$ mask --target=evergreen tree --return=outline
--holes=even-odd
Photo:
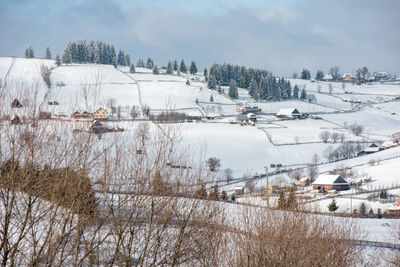
[[[32,46],[33,45],[30,45],[26,48],[25,53],[25,58],[34,58],[34,52]]]
[[[179,68],[177,71],[177,75],[180,76],[181,75],[180,70]]]
[[[359,210],[359,214],[363,216],[366,214],[366,206],[364,202],[363,201],[360,205]]]
[[[187,68],[185,64],[183,59],[182,58],[180,65],[180,72],[185,73],[187,73]]]
[[[316,75],[315,80],[320,81],[323,79],[324,73],[320,70],[318,70]]]
[[[173,69],[172,64],[169,60],[168,62],[166,72],[168,74],[173,74]]]
[[[197,73],[198,69],[197,71],[197,67],[194,61],[192,61],[189,69],[190,73],[191,74],[193,75]]]
[[[177,60],[174,60],[173,66],[173,70],[176,71],[178,71],[178,65]]]
[[[203,75],[205,78],[205,82],[209,81],[208,80],[208,73],[207,68],[205,68],[203,74]]]
[[[136,66],[140,68],[144,68],[145,67],[144,62],[142,59],[138,59],[137,64]]]
[[[310,74],[309,70],[308,70],[305,68],[304,68],[301,73],[301,79],[308,80],[312,79],[311,78],[311,74]]]
[[[50,47],[46,47],[45,55],[45,59],[52,59],[51,50],[50,52]]]
[[[306,100],[307,96],[305,89],[303,88],[301,92],[300,99],[301,100]]]
[[[217,84],[216,79],[214,75],[210,76],[208,83],[208,85],[209,89],[216,90],[217,88]]]
[[[154,65],[152,70],[153,74],[159,75],[157,74],[159,74],[159,69],[157,65]]]
[[[186,84],[186,85],[190,85],[190,83],[189,79],[187,79]]]
[[[129,54],[126,54],[125,56],[125,60],[126,66],[130,66],[131,64],[131,62]]]
[[[382,213],[380,208],[378,208],[377,212],[377,216],[378,218],[382,218]]]
[[[66,64],[70,64],[72,62],[72,58],[71,53],[68,47],[64,50],[64,52],[62,56],[62,62]]]
[[[112,59],[112,65],[115,67],[113,68],[117,68],[117,62],[114,56]]]
[[[212,93],[210,97],[210,102],[214,102],[214,99]]]
[[[228,93],[229,97],[231,97],[233,99],[237,99],[238,97],[238,90],[237,88],[236,81],[232,80],[231,81],[229,85],[229,89]]]
[[[374,213],[372,208],[370,208],[369,213],[370,216],[373,217]]]
[[[299,88],[297,84],[296,84],[293,89],[293,97],[294,99],[298,99],[299,97]]]
[[[121,49],[118,54],[117,63],[117,64],[121,66],[125,66],[126,64],[124,52]]]
[[[387,191],[386,190],[382,190],[379,195],[380,198],[383,199],[387,199]]]
[[[154,63],[153,59],[149,57],[147,60],[146,68],[149,69],[153,69],[154,65]]]
[[[131,73],[135,73],[136,72],[135,69],[134,65],[132,63],[130,66],[129,72]]]
[[[56,55],[56,61],[55,64],[56,62],[57,67],[61,66],[61,62],[58,52]]]
[[[336,203],[335,199],[332,199],[331,203],[328,205],[328,209],[330,212],[334,212],[339,208]]]
[[[253,78],[252,78],[250,83],[249,90],[249,95],[253,97],[253,99],[255,95],[257,90],[257,83],[255,79]]]

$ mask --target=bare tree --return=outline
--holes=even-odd
[[[339,138],[339,133],[335,132],[331,134],[331,138],[334,144],[335,143],[336,143]]]
[[[340,77],[339,68],[338,66],[334,66],[336,67],[332,67],[329,72],[335,81],[339,80]]]
[[[327,143],[328,140],[330,136],[330,132],[326,131],[322,131],[319,136],[321,140],[325,143]]]
[[[207,166],[209,167],[210,171],[217,171],[220,166],[221,166],[221,162],[220,159],[219,159],[215,157],[210,157],[207,161]]]

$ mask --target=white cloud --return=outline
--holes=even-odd
[[[296,21],[298,17],[298,14],[296,10],[286,7],[276,2],[272,2],[261,9],[254,12],[255,16],[260,20],[265,23],[272,22],[276,22],[282,25],[283,26],[287,26],[292,23]]]

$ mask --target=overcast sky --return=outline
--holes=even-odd
[[[207,67],[214,62],[221,63],[225,62],[267,69],[279,75],[290,75],[294,72],[300,72],[303,67],[309,68],[314,76],[317,69],[327,72],[331,66],[338,65],[342,72],[352,72],[359,67],[366,66],[372,71],[385,71],[400,74],[400,0],[287,0],[283,1],[253,0],[205,0],[199,1],[181,0],[6,0],[0,0],[0,56],[23,56],[26,45],[32,44],[37,57],[44,56],[45,47],[49,45],[53,53],[61,53],[69,40],[101,40],[115,45],[116,49],[122,49],[130,54],[133,59],[153,57],[157,65],[165,65],[168,60],[184,58],[187,63],[194,59],[201,68]]]

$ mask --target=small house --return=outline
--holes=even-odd
[[[373,74],[375,81],[387,80],[388,78],[388,73],[386,72],[374,72]]]
[[[240,186],[238,186],[234,188],[234,194],[237,195],[243,195],[245,192],[245,188]]]
[[[386,213],[387,215],[392,216],[399,216],[400,214],[400,200],[397,201],[397,202],[393,204],[389,207],[387,208]]]
[[[248,113],[247,116],[250,121],[255,122],[257,121],[257,118],[255,114],[253,113]]]
[[[39,114],[39,118],[42,119],[51,119],[51,113],[49,112],[44,111],[40,111]]]
[[[332,81],[334,80],[331,74],[325,74],[322,79],[322,81],[329,81],[327,82]]]
[[[305,187],[309,185],[311,181],[309,177],[303,177],[299,180],[300,186]]]
[[[93,117],[98,120],[104,120],[108,118],[108,113],[105,109],[101,108],[100,108],[93,113]]]
[[[383,150],[383,148],[380,144],[376,143],[373,143],[364,150],[366,154],[369,154],[377,152]]]
[[[11,124],[17,124],[21,123],[21,118],[20,120],[19,116],[15,116],[11,121]]]
[[[350,184],[344,179],[339,175],[319,175],[319,177],[312,183],[313,189],[315,189],[323,192],[333,190],[338,190],[336,191],[345,190],[349,190],[350,188]]]
[[[355,80],[356,78],[350,74],[348,73],[346,73],[341,77],[342,81],[347,82],[351,82]]]
[[[253,107],[247,106],[243,106],[238,108],[235,110],[239,113],[247,114],[248,113],[257,113],[261,112],[261,109],[257,106],[251,106]]]
[[[279,112],[275,115],[279,118],[283,118],[290,119],[299,118],[301,115],[299,111],[295,108],[282,108],[284,109],[280,109]]]
[[[246,124],[249,120],[248,116],[245,114],[237,114],[236,119],[237,121],[241,123],[246,122]]]
[[[14,99],[12,103],[11,102],[11,107],[14,108],[21,108],[22,106],[22,105],[18,99]]]

